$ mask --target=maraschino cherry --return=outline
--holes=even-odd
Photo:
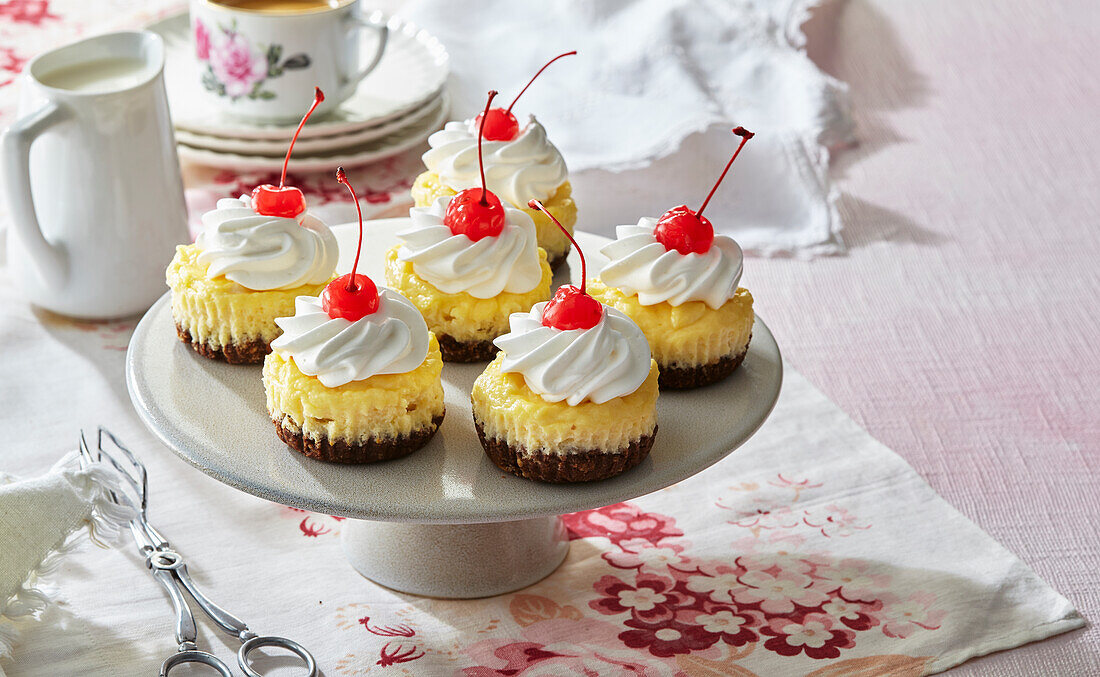
[[[478,154],[481,177],[481,188],[467,188],[452,198],[445,212],[443,223],[456,235],[465,235],[473,241],[478,241],[484,237],[500,235],[505,225],[505,212],[500,199],[494,194],[487,190],[482,152],[482,131],[485,125],[485,116],[479,116]],[[489,91],[486,107],[487,112],[492,101],[499,92]]]
[[[658,221],[654,229],[655,238],[669,251],[675,250],[684,255],[692,253],[702,254],[708,252],[714,239],[714,230],[710,221],[701,215],[744,145],[754,134],[739,126],[731,131],[741,138],[741,142],[699,209],[695,212],[685,205],[677,206],[664,213]]]
[[[562,330],[589,329],[597,325],[602,317],[603,309],[600,303],[586,293],[586,283],[587,275],[586,262],[583,252],[572,236],[539,200],[531,200],[528,204],[529,208],[539,210],[551,219],[564,233],[580,256],[582,265],[582,282],[579,288],[573,285],[564,285],[558,288],[551,300],[543,307],[542,325]]]
[[[284,185],[290,156],[296,141],[305,123],[320,103],[324,101],[324,96],[322,91],[319,87],[315,89],[315,97],[313,103],[299,124],[293,136],[284,161],[279,187],[268,184],[261,185],[255,188],[252,193],[253,206],[256,212],[262,215],[280,217],[293,218],[305,211],[306,207],[304,196],[301,190],[296,187]]]
[[[484,138],[493,141],[511,141],[519,134],[519,125],[517,119],[511,111],[517,101],[546,68],[555,61],[563,57],[578,54],[575,50],[557,56],[545,64],[531,79],[512,102],[507,109],[499,108],[488,110],[479,115],[475,121],[483,130]]]
[[[375,283],[367,276],[356,273],[362,247],[363,227],[361,208],[354,190],[351,186],[342,167],[338,167],[335,178],[348,189],[352,196],[357,209],[359,224],[359,237],[356,256],[353,265],[352,271],[329,282],[320,295],[323,310],[333,319],[341,318],[354,322],[377,311],[379,307],[379,295]]]

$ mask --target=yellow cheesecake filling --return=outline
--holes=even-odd
[[[294,299],[299,296],[317,296],[324,288],[324,284],[304,285],[290,289],[258,291],[248,289],[222,276],[211,278],[206,275],[210,265],[197,260],[201,251],[196,244],[178,246],[174,257],[166,271],[166,281],[172,292],[172,313],[176,322],[191,334],[193,340],[217,348],[234,344],[261,340],[269,343],[283,332],[274,322],[275,318],[292,316],[294,312]]]
[[[597,404],[587,401],[573,407],[563,402],[549,403],[528,387],[521,374],[501,372],[502,354],[498,355],[475,381],[471,394],[474,416],[481,423],[487,437],[503,440],[511,445],[521,445],[529,451],[541,450],[550,453],[567,454],[574,451],[600,449],[610,453],[628,447],[632,441],[653,433],[656,426],[656,403],[658,395],[658,365],[652,361],[649,375],[639,388],[632,393]]]
[[[627,295],[596,278],[588,282],[587,292],[601,302],[619,310],[636,322],[648,339],[653,357],[662,368],[674,366],[698,366],[715,362],[724,357],[743,353],[748,347],[754,322],[753,299],[748,290],[738,287],[733,297],[716,310],[711,308],[701,301],[692,301],[675,307],[666,302],[645,306],[641,304],[636,294]]]
[[[570,242],[550,218],[540,211],[531,209],[526,204],[513,206],[526,212],[535,223],[538,243],[546,252],[551,262],[569,253]],[[457,191],[443,184],[437,173],[425,171],[416,178],[411,190],[411,194],[417,207],[427,207],[440,197],[455,195]],[[557,192],[542,203],[572,235],[577,219],[577,208],[571,196],[571,184],[567,180],[558,188]]]
[[[459,341],[466,342],[491,340],[509,331],[508,317],[511,313],[526,312],[536,303],[549,299],[552,274],[545,250],[539,249],[541,279],[535,288],[523,294],[504,292],[492,298],[480,299],[463,292],[448,295],[417,275],[411,262],[398,260],[399,244],[388,251],[385,273],[387,284],[410,300],[421,312],[429,329],[438,334],[446,334]]]
[[[442,358],[437,340],[433,333],[429,338],[428,354],[419,367],[407,373],[379,375],[333,388],[326,387],[315,377],[302,373],[291,357],[275,351],[266,356],[262,372],[268,411],[272,418],[290,430],[315,440],[344,441],[353,444],[362,444],[373,438],[379,440],[407,435],[430,424],[434,418],[444,414],[443,390],[441,380]]]

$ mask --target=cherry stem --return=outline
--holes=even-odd
[[[354,190],[350,184],[342,167],[338,167],[336,174],[337,181],[345,186],[352,195],[357,211],[359,226],[359,235],[356,255],[351,273],[346,290],[353,293],[358,291],[358,286],[355,280],[356,273],[362,247],[363,235],[363,223],[360,203]]]
[[[545,64],[531,79],[527,84],[519,93],[506,110],[507,113],[510,113],[515,104],[523,94],[547,67],[557,60],[566,56],[576,55],[578,51],[575,50],[558,55]]]
[[[487,189],[483,160],[482,145],[483,131],[490,107],[493,100],[499,93],[495,90],[488,91],[488,98],[485,109],[481,116],[481,120],[478,131],[478,145],[479,165],[481,180],[482,191],[480,201],[481,206],[489,206],[486,193]]]
[[[280,189],[284,186],[290,157],[295,143],[304,125],[319,104],[324,101],[324,95],[322,91],[319,87],[315,87],[315,96],[314,101],[299,124],[293,136],[285,158],[279,185]]]
[[[573,237],[568,231],[549,211],[539,200],[529,200],[528,207],[532,209],[536,209],[550,218],[559,228],[564,233],[580,256],[582,264],[582,280],[580,290],[582,294],[586,294],[586,283],[587,277],[586,260],[583,252]]]
[[[724,169],[699,209],[695,212],[696,218],[701,217],[704,210],[708,204],[711,198],[725,177],[730,168],[747,141],[753,137],[755,133],[752,133],[740,126],[732,130],[733,133],[741,137],[741,142]]]

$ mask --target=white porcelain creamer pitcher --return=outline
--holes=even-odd
[[[165,290],[165,269],[173,255],[175,245],[189,240],[182,184],[163,80],[165,52],[160,36],[147,32],[119,32],[94,37],[45,53],[29,63],[21,77],[19,119],[5,132],[1,146],[4,183],[12,219],[8,232],[8,258],[12,273],[31,303],[61,314],[87,319],[106,319],[136,314],[148,308]]]

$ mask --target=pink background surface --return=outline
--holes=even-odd
[[[757,309],[780,338],[786,358],[873,435],[907,459],[940,494],[1026,562],[1093,621],[1100,613],[1100,365],[1096,346],[1100,331],[1100,176],[1095,125],[1100,104],[1100,4],[1086,0],[1058,2],[926,0],[922,2],[854,1],[828,3],[807,26],[810,53],[825,70],[850,84],[861,145],[834,158],[849,255],[806,262],[780,259],[747,261],[744,284],[753,291]],[[966,664],[951,674],[994,675],[1100,675],[1100,631],[1092,627]]]

